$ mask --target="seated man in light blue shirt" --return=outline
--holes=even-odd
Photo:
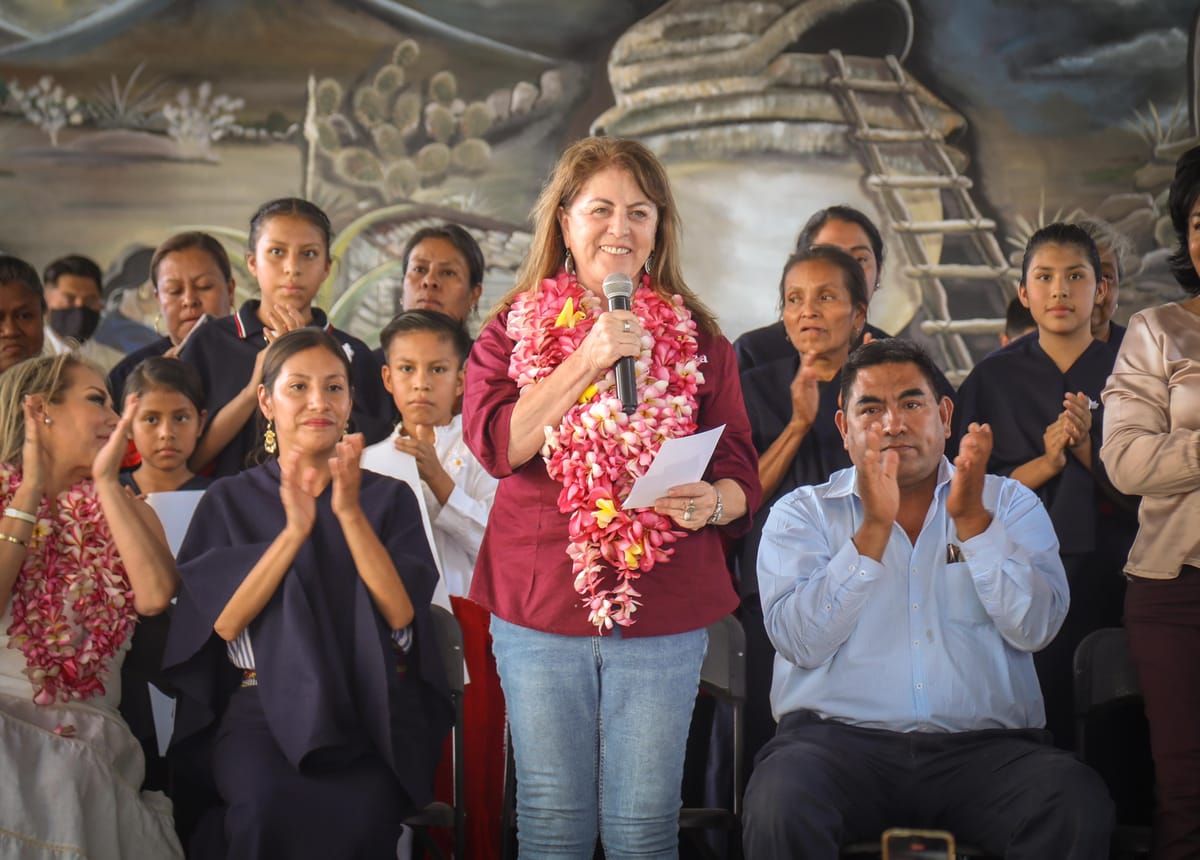
[[[1050,746],[1032,653],[1052,641],[1068,609],[1068,589],[1052,525],[1038,497],[1014,480],[984,474],[993,439],[988,425],[971,425],[953,466],[943,456],[953,404],[936,397],[936,368],[921,348],[900,338],[871,342],[852,353],[842,370],[842,408],[836,418],[854,467],[837,472],[824,485],[801,487],[775,504],[766,523],[757,562],[766,629],[776,649],[771,699],[779,730],[759,756],[745,799],[744,843],[747,858],[837,858],[841,844],[874,838],[891,826],[939,828],[1006,859],[1107,858],[1113,807],[1100,777],[1066,753]]]

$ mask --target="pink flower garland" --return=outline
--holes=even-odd
[[[632,624],[639,603],[634,581],[674,553],[673,542],[687,533],[674,529],[672,521],[650,509],[622,510],[621,506],[635,480],[646,472],[663,441],[696,432],[696,389],[705,381],[698,369],[696,325],[679,295],[666,300],[650,289],[649,276],[644,276],[631,305],[643,328],[642,352],[635,362],[639,404],[636,413],[626,416],[616,393],[614,372],[608,368],[567,412],[557,428],[547,428],[547,442],[542,451],[549,476],[564,485],[558,500],[560,512],[570,514],[567,552],[573,562],[574,590],[584,597],[590,620],[599,632]],[[515,342],[508,373],[521,389],[547,376],[580,346],[604,308],[600,297],[579,286],[574,277],[562,272],[555,279],[545,279],[537,291],[520,296],[511,306],[506,332]],[[605,583],[605,564],[615,570],[618,582],[610,588]]]
[[[12,624],[8,629],[9,647],[19,649],[26,658],[25,672],[35,690],[34,703],[41,705],[85,699],[104,694],[112,658],[132,633],[136,619],[133,603],[133,592],[101,508],[93,483],[85,480],[57,498],[58,512],[52,519],[48,503],[44,498],[37,513],[38,518],[28,554],[15,582],[10,600]],[[0,491],[7,506],[21,482],[20,469],[0,464]]]

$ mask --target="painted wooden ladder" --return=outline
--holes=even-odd
[[[894,55],[883,59],[890,78],[855,76],[841,50],[829,51],[833,71],[828,81],[850,126],[849,136],[866,168],[865,184],[884,220],[883,232],[896,235],[907,259],[904,274],[919,281],[925,317],[920,328],[941,347],[943,367],[952,382],[958,385],[977,359],[996,343],[995,334],[1003,328],[1003,310],[1014,293],[1020,272],[1010,266],[996,237],[997,223],[982,216],[971,194],[973,182],[954,165],[942,132],[931,126],[916,96],[918,90]],[[888,100],[904,128],[880,127],[869,124],[862,97]],[[915,192],[928,199],[930,191],[939,193],[945,215],[941,220],[914,220],[910,207]],[[943,249],[953,239],[955,262],[932,261],[924,237],[941,236]],[[984,318],[962,318],[982,311],[1000,315]]]

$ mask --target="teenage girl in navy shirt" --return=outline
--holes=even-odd
[[[379,365],[364,342],[333,327],[322,310],[313,306],[314,297],[330,270],[331,225],[325,213],[311,202],[296,198],[280,198],[263,204],[251,219],[247,258],[248,267],[260,286],[261,299],[246,301],[232,317],[212,321],[191,334],[179,356],[197,368],[203,381],[210,424],[191,463],[194,471],[214,462],[214,476],[231,475],[247,467],[250,454],[260,447],[263,433],[256,418],[258,386],[261,380],[262,356],[266,347],[284,332],[306,326],[321,327],[337,340],[350,361],[355,395],[350,430],[363,433],[367,444],[383,439],[390,433],[391,403],[382,386]]]

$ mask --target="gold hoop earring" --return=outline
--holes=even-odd
[[[166,336],[159,330],[159,326],[162,321],[162,316],[161,311],[155,315],[154,327],[155,333],[161,336]]]
[[[273,420],[268,420],[267,428],[264,434],[264,448],[267,454],[274,454],[278,451],[277,444],[277,439],[276,434],[273,428]]]
[[[563,265],[565,270],[569,275],[574,276],[576,273],[572,254],[569,248],[566,251]]]

